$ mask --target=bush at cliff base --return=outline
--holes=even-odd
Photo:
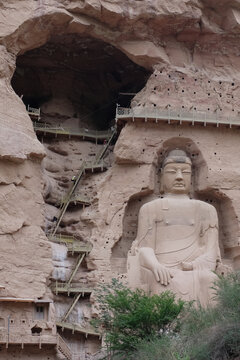
[[[240,360],[240,273],[238,272],[225,277],[220,276],[214,287],[216,292],[215,305],[205,309],[198,304],[188,307],[185,304],[185,312],[182,312],[181,321],[178,334],[166,334],[159,339],[154,339],[151,341],[142,341],[137,350],[132,358],[144,360]]]
[[[215,301],[215,305],[206,309],[199,307],[191,310],[187,318],[182,324],[181,337],[184,342],[185,340],[185,350],[182,348],[182,353],[187,350],[189,358],[199,360],[217,360],[240,359],[240,272],[236,272],[224,277],[225,276],[220,276],[214,287],[216,292]]]
[[[99,304],[100,316],[95,325],[101,327],[105,335],[105,341],[108,352],[112,357],[126,359],[138,349],[139,344],[143,341],[151,341],[155,338],[159,338],[171,328],[172,333],[178,326],[177,318],[184,307],[184,302],[181,300],[176,300],[175,295],[168,291],[158,295],[150,295],[141,290],[132,290],[128,288],[115,279],[113,279],[111,284],[107,285],[103,285],[97,290],[96,297]]]

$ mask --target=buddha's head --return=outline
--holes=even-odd
[[[192,164],[190,159],[187,155],[183,150],[176,149],[169,152],[163,163],[162,170],[161,191],[166,194],[189,194],[191,185],[191,176],[192,172],[191,169]]]

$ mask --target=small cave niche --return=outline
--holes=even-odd
[[[133,242],[136,238],[137,234],[138,222],[138,217],[139,211],[141,206],[146,203],[157,198],[157,195],[151,194],[152,195],[139,196],[135,196],[130,199],[126,208],[125,213],[123,219],[123,233],[121,238],[114,246],[112,250],[111,263],[111,268],[113,272],[117,271],[119,275],[127,272],[127,259],[128,253],[131,248]]]
[[[187,155],[191,160],[192,164],[192,187],[190,195],[191,198],[194,197],[194,192],[197,191],[200,186],[204,183],[207,176],[207,165],[199,148],[190,138],[178,137],[173,137],[164,142],[162,146],[158,152],[158,165],[159,173],[161,173],[161,169],[163,161],[170,151],[177,149],[185,151]]]
[[[42,332],[42,328],[37,326],[35,326],[31,328],[31,331],[32,335],[39,336],[40,336]]]
[[[223,263],[234,267],[234,254],[232,250],[234,247],[235,241],[238,237],[238,220],[234,209],[231,200],[225,195],[219,191],[212,189],[207,189],[207,190],[196,192],[195,197],[200,200],[206,202],[215,207],[218,215],[219,229],[219,245],[222,259]]]
[[[38,48],[29,51],[17,57],[16,69],[12,79],[12,86],[15,91],[22,99],[26,106],[41,107],[41,121],[56,125],[65,122],[70,126],[79,127],[85,127],[102,130],[112,126],[115,117],[116,103],[124,107],[128,107],[134,94],[142,89],[150,75],[149,71],[134,63],[124,54],[112,45],[97,39],[73,34],[53,35],[46,44]],[[120,93],[127,93],[131,95],[125,96]]]
[[[0,318],[0,328],[3,327],[5,327],[5,319],[1,317]]]

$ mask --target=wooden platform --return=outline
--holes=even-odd
[[[93,291],[93,287],[89,287],[85,284],[70,284],[66,283],[54,282],[51,286],[52,291],[57,295],[60,294],[67,294],[67,295],[79,293],[83,296],[86,294],[86,295],[90,295]]]
[[[89,206],[91,205],[91,201],[85,197],[84,197],[80,194],[73,194],[69,202],[69,204],[80,205],[84,206],[82,207]]]
[[[112,130],[100,131],[91,130],[85,129],[83,128],[76,131],[72,129],[61,126],[53,126],[46,123],[44,123],[34,122],[33,124],[35,132],[44,135],[44,136],[51,135],[56,136],[54,137],[61,136],[67,136],[68,138],[75,137],[81,138],[83,140],[87,140],[103,142],[104,140],[108,140],[112,135]]]
[[[84,253],[89,253],[92,249],[92,245],[90,242],[86,242],[80,241],[73,237],[64,235],[55,235],[53,236],[49,236],[48,239],[53,242],[67,246],[69,252]]]
[[[6,328],[3,335],[0,330],[0,344],[2,344],[6,346],[7,349],[10,345],[20,345],[22,349],[23,349],[25,345],[36,345],[41,349],[43,345],[49,345],[56,346],[57,344],[57,336],[51,335],[42,335],[36,336],[38,335],[31,335],[19,334],[12,332],[11,334],[11,327],[9,335]]]
[[[235,117],[225,116],[220,112],[213,113],[206,111],[200,111],[194,110],[190,111],[178,110],[173,110],[169,108],[165,110],[154,107],[150,108],[125,108],[117,107],[116,112],[116,122],[117,126],[121,126],[128,122],[143,123],[152,123],[159,124],[163,123],[171,125],[172,124],[185,125],[196,126],[194,125],[207,126],[211,126],[218,127],[222,126],[230,128],[240,128],[240,118]]]
[[[56,324],[58,328],[61,328],[63,332],[65,330],[63,329],[71,330],[73,334],[75,332],[76,332],[84,334],[87,338],[88,335],[97,336],[100,338],[101,338],[101,333],[97,332],[94,327],[90,326],[91,325],[85,326],[83,328],[83,326],[66,322],[57,322]]]

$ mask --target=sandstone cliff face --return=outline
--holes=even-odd
[[[41,99],[43,120],[55,125],[61,123],[71,127],[104,128],[113,125],[116,94],[120,91],[138,92],[132,101],[132,106],[139,111],[144,108],[163,109],[170,108],[185,111],[204,111],[233,121],[239,117],[240,74],[239,70],[240,1],[183,0],[166,1],[160,0],[70,0],[1,0],[0,5],[0,164],[0,238],[1,242],[0,271],[1,296],[41,298],[52,297],[49,287],[49,278],[65,280],[73,267],[72,260],[66,257],[66,249],[52,246],[43,232],[52,227],[52,219],[57,213],[56,205],[67,189],[73,173],[77,172],[84,158],[91,159],[100,146],[85,141],[37,138],[21,97]],[[111,150],[105,160],[113,165],[107,172],[86,177],[79,191],[91,198],[92,205],[84,209],[77,208],[66,213],[59,231],[92,242],[93,249],[75,280],[89,282],[107,281],[114,276],[124,277],[126,270],[126,256],[136,235],[138,210],[143,203],[159,195],[159,178],[158,167],[165,152],[174,146],[186,147],[193,160],[195,168],[195,196],[216,206],[220,220],[220,244],[225,263],[236,268],[240,266],[239,235],[240,197],[239,147],[238,130],[226,128],[149,124],[140,125],[128,124],[122,129],[115,148],[115,162]],[[91,315],[86,306],[78,305],[73,315],[83,324]],[[76,353],[85,353],[83,341],[66,334]],[[95,115],[87,116],[108,101],[113,104],[96,119]],[[58,296],[55,300],[60,316],[66,306],[62,298]]]

